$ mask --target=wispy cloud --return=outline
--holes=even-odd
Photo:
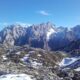
[[[47,16],[52,15],[44,10],[39,10],[41,11],[36,12],[42,15]]]

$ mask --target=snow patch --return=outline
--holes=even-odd
[[[20,55],[22,53],[20,52],[16,52],[17,55]]]
[[[23,74],[6,74],[8,75],[4,75],[0,76],[0,80],[35,80],[31,78],[31,75]]]
[[[73,63],[79,59],[75,57],[70,58],[66,57],[68,58],[64,58],[59,64],[60,67],[64,67]]]
[[[36,61],[31,61],[31,64],[33,68],[38,68],[43,65],[41,64],[43,63],[40,63]]]
[[[38,57],[41,57],[41,54],[37,54]]]
[[[50,28],[48,32],[47,33],[47,40],[49,40],[51,34],[57,32],[55,30],[51,28],[51,30]]]
[[[26,54],[21,60],[21,61],[25,61],[24,62],[28,60],[29,59],[29,55],[31,54]]]
[[[80,72],[80,67],[79,67],[75,69],[74,70],[78,72],[79,70]]]
[[[3,60],[7,60],[7,57],[4,55],[2,56]]]

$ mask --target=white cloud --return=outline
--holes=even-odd
[[[45,16],[49,16],[51,14],[43,10],[40,11],[38,11],[38,13]]]

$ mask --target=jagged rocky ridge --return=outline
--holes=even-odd
[[[43,24],[34,25],[25,27],[21,26],[23,25],[17,24],[10,25],[5,28],[1,31],[0,32],[0,43],[5,45],[7,47],[16,45],[17,46],[21,46],[27,44],[33,47],[37,48],[41,48],[49,50],[67,50],[63,48],[65,48],[71,44],[71,43],[80,39],[80,33],[79,35],[80,29],[80,25],[78,25],[70,29],[62,27],[57,27],[51,23],[49,22],[45,23],[41,23]]]

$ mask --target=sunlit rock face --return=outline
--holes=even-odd
[[[53,24],[50,22],[46,22],[48,23],[43,23],[35,25],[35,24],[31,26],[28,26],[26,27],[20,24],[15,24],[9,25],[6,27],[1,31],[0,32],[0,43],[5,45],[7,47],[16,45],[17,46],[21,46],[27,44],[31,46],[36,48],[40,48],[54,50],[61,50],[65,47],[69,45],[72,41],[76,41],[76,40],[80,39],[80,33],[79,35],[80,28],[79,28],[80,26],[78,25],[74,27],[69,29],[64,27],[57,27]]]

